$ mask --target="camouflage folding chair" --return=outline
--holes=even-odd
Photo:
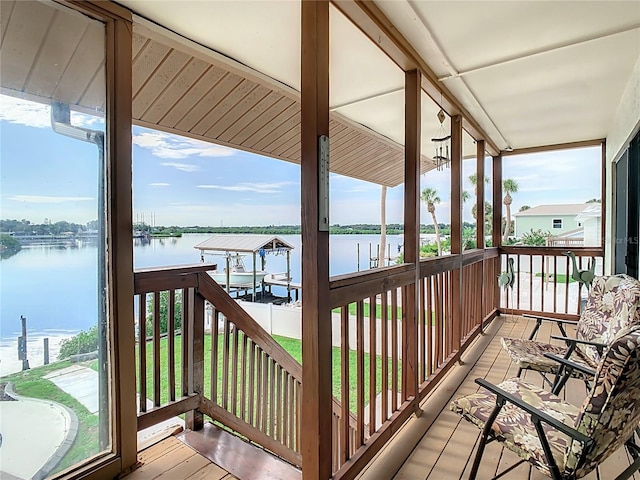
[[[604,348],[621,330],[631,325],[640,324],[640,281],[626,275],[596,277],[593,282],[586,305],[576,326],[576,337],[568,337],[564,328],[568,321],[537,316],[527,316],[536,319],[536,325],[528,339],[502,337],[502,345],[512,360],[519,368],[517,376],[520,377],[523,370],[534,370],[539,372],[545,381],[550,383],[545,374],[559,375],[554,383],[554,392],[558,392],[561,387],[558,383],[560,376],[566,381],[567,376],[562,367],[554,357],[566,358],[593,371],[599,363]],[[557,324],[562,335],[551,337],[563,341],[565,345],[557,345],[536,341],[535,337],[542,323],[548,320]],[[586,374],[579,369],[573,369],[570,375],[588,381],[592,375]]]
[[[640,450],[633,441],[634,431],[640,420],[640,326],[633,326],[620,332],[603,354],[597,368],[590,392],[581,406],[574,406],[555,395],[515,377],[495,385],[478,378],[476,382],[489,392],[478,393],[459,398],[451,403],[450,408],[481,429],[480,441],[469,479],[475,479],[487,442],[498,441],[522,458],[498,477],[527,461],[544,474],[554,479],[578,479],[588,474],[622,446],[626,446],[634,461],[616,478],[621,479],[629,478],[640,466]]]

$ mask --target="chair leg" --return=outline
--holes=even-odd
[[[483,429],[479,439],[479,443],[473,465],[469,476],[469,480],[475,480],[486,444],[493,424],[505,401],[497,404],[489,417]]]

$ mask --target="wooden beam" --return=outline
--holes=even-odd
[[[492,158],[492,177],[493,179],[492,190],[492,247],[500,249],[502,239],[502,155],[497,155]],[[494,283],[494,296],[495,302],[494,307],[500,309],[500,289],[497,280]],[[494,261],[494,267],[496,272],[501,272],[501,258],[499,255]]]
[[[517,149],[509,151],[502,151],[500,152],[502,156],[509,156],[554,151],[566,149],[582,148],[599,146],[606,140],[602,139],[595,139],[591,140],[579,141],[559,144],[536,146]]]
[[[451,236],[451,254],[462,254],[462,158],[462,142],[463,138],[462,119],[460,115],[451,117]],[[463,292],[462,277],[462,268],[457,268],[451,271],[451,311],[452,333],[450,339],[453,343],[452,350],[459,350],[461,337],[462,323],[462,298]]]
[[[497,155],[500,150],[461,103],[455,97],[432,70],[411,44],[399,31],[374,2],[358,0],[333,0],[333,4],[393,61],[404,71],[419,69],[422,74],[422,88],[433,101],[440,106],[451,116],[460,115],[464,117],[462,122],[465,130],[476,140],[485,139],[487,149],[491,155]]]
[[[606,152],[606,140],[603,140],[601,144],[601,233],[601,239],[600,246],[604,251],[605,247],[605,240],[607,233],[606,215],[607,201],[607,183]],[[614,249],[612,256],[615,262],[615,251]],[[615,270],[615,264],[613,271]]]
[[[133,257],[133,240],[130,233],[132,222],[132,73],[132,24],[130,12],[108,2],[82,2],[77,5],[81,8],[90,8],[92,12],[107,21],[106,55],[107,87],[105,148],[106,178],[107,239],[109,243],[106,275],[108,288],[109,316],[111,395],[111,437],[113,441],[113,451],[120,456],[120,471],[127,471],[137,463],[137,415],[135,363],[134,292]]]
[[[502,155],[493,156],[492,168],[493,166],[493,188],[492,205],[493,211],[492,246],[497,247],[501,246],[502,232]]]
[[[331,312],[329,306],[329,231],[320,230],[319,211],[320,207],[319,170],[320,165],[319,136],[329,135],[329,0],[303,0],[301,7],[301,159],[302,249],[302,281],[303,287],[302,332],[303,384],[302,399],[302,416],[300,438],[303,463],[303,477],[307,480],[324,480],[332,477],[332,399]]]
[[[462,134],[462,117],[459,115],[451,117],[451,254],[462,253]]]
[[[405,262],[414,264],[414,281],[406,287],[406,293],[402,324],[403,334],[402,349],[403,398],[414,397],[414,409],[419,410],[418,393],[418,372],[417,339],[418,302],[416,285],[419,281],[419,270],[418,266],[420,241],[420,161],[421,139],[421,74],[417,69],[405,73],[405,162],[404,209],[404,248]]]
[[[485,144],[484,140],[478,140],[476,144],[477,148],[476,154],[477,158],[476,177],[477,175],[476,198],[476,247],[480,249],[485,249],[485,211],[484,207],[485,187]]]

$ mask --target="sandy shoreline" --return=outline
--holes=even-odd
[[[49,338],[49,359],[50,363],[56,361],[59,353],[62,340],[69,338],[78,332],[64,331],[46,331],[40,332],[28,333],[27,348],[28,359],[31,368],[44,365],[44,338]],[[0,339],[0,377],[21,371],[22,369],[22,361],[18,359],[18,341],[17,336],[13,338],[4,338]]]

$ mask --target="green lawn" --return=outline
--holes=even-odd
[[[563,274],[547,274],[549,281],[553,281],[553,280],[555,276],[555,282],[558,284],[565,284],[567,281],[567,275]],[[574,283],[576,282],[573,278],[569,277],[568,283]],[[540,272],[535,274],[536,277],[542,277],[542,273]]]
[[[349,315],[353,316],[357,315],[357,303],[352,303],[348,305]],[[363,304],[364,317],[368,319],[370,312],[370,306],[368,302]],[[379,305],[376,309],[376,318],[378,319],[382,318],[382,309]],[[391,317],[393,310],[390,304],[388,304],[387,309],[387,319],[391,319]],[[400,306],[396,308],[397,314],[396,318],[401,319],[402,317],[402,309]],[[341,308],[340,307],[333,309],[334,313],[341,313]]]
[[[16,393],[23,396],[54,401],[66,406],[74,412],[78,419],[78,432],[75,440],[71,448],[52,473],[60,471],[78,462],[85,460],[99,452],[98,435],[98,416],[92,414],[80,403],[74,398],[57,387],[54,383],[42,377],[53,371],[65,368],[72,364],[68,361],[61,361],[45,366],[35,368],[22,372],[3,377],[2,381],[11,382]]]
[[[78,418],[78,433],[72,447],[57,467],[54,473],[92,456],[98,453],[98,416],[92,414],[74,398],[43,377],[49,373],[71,365],[70,361],[62,361],[3,377],[2,381],[12,382],[16,393],[29,397],[56,401],[72,410]],[[168,341],[164,337],[160,342],[160,374],[161,382],[160,397],[162,405],[169,400],[168,361]],[[357,405],[357,352],[349,350],[349,408],[355,414]],[[341,348],[333,347],[332,354],[333,394],[339,401],[341,397]],[[205,335],[205,352],[204,373],[205,383],[204,394],[211,399],[211,335]],[[302,356],[302,346],[300,340],[283,337],[274,336],[275,340],[300,363]],[[153,398],[153,350],[152,343],[146,343],[147,398]],[[176,336],[175,341],[176,398],[181,397],[181,336]],[[365,403],[367,405],[370,391],[369,374],[369,354],[364,353],[364,387]],[[381,357],[377,355],[376,368],[376,394],[381,391],[382,368]],[[218,335],[218,365],[222,368],[224,336]],[[222,403],[222,374],[219,370],[217,380],[218,402]],[[90,368],[97,370],[97,360],[83,363]],[[393,378],[391,374],[392,363],[388,359],[389,371],[389,388]],[[401,363],[398,361],[398,385],[401,383]],[[239,334],[238,356],[241,355],[242,334]],[[232,379],[229,373],[228,378],[229,392],[232,388]],[[238,393],[242,385],[238,379],[237,389]],[[138,363],[138,348],[136,348],[136,366]],[[232,361],[232,355],[229,355],[229,365]]]
[[[162,404],[168,401],[169,397],[168,364],[168,345],[167,338],[162,338],[160,344],[160,373],[161,381],[160,398]],[[355,379],[357,374],[357,352],[350,350],[349,355],[349,383],[350,409],[355,413],[357,402],[357,392]],[[332,352],[333,395],[341,399],[341,376],[340,372],[341,358],[341,348],[333,347]],[[211,398],[211,364],[210,360],[211,352],[211,335],[205,335],[205,354],[204,371],[205,385],[204,392],[207,397]],[[274,336],[275,340],[300,363],[302,356],[302,341],[285,337]],[[147,398],[153,398],[153,382],[152,371],[153,367],[152,354],[152,344],[147,342],[146,351]],[[181,367],[181,336],[176,336],[175,341],[176,390],[176,398],[180,397]],[[364,358],[365,368],[364,381],[365,399],[369,394],[369,354],[365,353]],[[376,362],[377,393],[381,392],[381,382],[382,372],[380,356]],[[218,365],[222,368],[224,336],[219,334],[218,341]],[[222,403],[222,374],[219,370],[218,374],[217,401]],[[389,385],[391,385],[391,363],[389,359]],[[398,375],[400,384],[401,372],[401,365],[398,361]],[[232,381],[230,373],[228,379],[229,392],[232,388],[231,381]],[[238,353],[240,357],[242,340],[240,335]],[[240,380],[238,380],[238,393],[241,387]],[[136,350],[136,363],[139,354]],[[228,358],[231,366],[232,358]]]

